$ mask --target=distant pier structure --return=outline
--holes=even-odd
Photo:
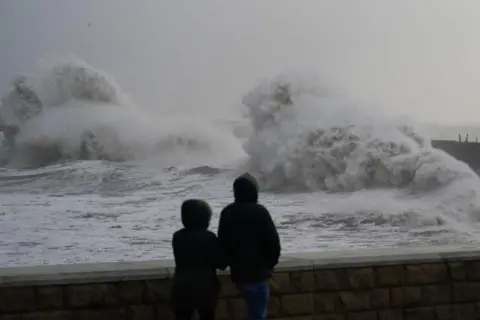
[[[459,133],[457,141],[449,140],[432,140],[431,142],[433,147],[442,150],[446,152],[457,159],[467,164],[477,173],[480,169],[480,143],[478,143],[478,137],[476,137],[474,142],[470,142],[469,139],[468,134],[463,137]]]

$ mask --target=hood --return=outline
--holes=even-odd
[[[257,181],[253,176],[248,173],[245,173],[239,177],[235,180],[233,186],[235,201],[238,202],[258,202],[258,193],[259,189]]]
[[[194,199],[191,199],[184,201],[181,207],[181,219],[183,224],[186,229],[197,229],[206,230],[209,225],[211,217],[211,209],[207,202],[202,200]]]

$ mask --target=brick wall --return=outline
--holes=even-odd
[[[329,265],[308,264],[303,269],[297,265],[293,268],[280,266],[271,286],[272,294],[269,306],[269,319],[323,320],[393,320],[480,319],[480,258],[442,258],[438,261],[384,262],[378,256],[378,261],[333,268]],[[173,319],[168,302],[171,282],[165,275],[155,277],[142,275],[142,279],[134,280],[131,275],[124,282],[121,276],[113,277],[102,283],[98,277],[88,283],[88,278],[73,280],[73,273],[68,281],[26,281],[25,276],[7,277],[5,269],[0,269],[0,320],[32,320],[109,319],[128,320]],[[228,276],[221,275],[222,295],[217,311],[218,319],[245,319],[245,305]]]

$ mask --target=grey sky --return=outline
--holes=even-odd
[[[240,1],[210,0],[194,1],[172,0],[168,1],[150,0],[0,0],[0,91],[5,91],[14,75],[30,71],[37,59],[52,53],[70,53],[113,75],[139,105],[161,111],[200,112],[213,115],[233,113],[232,106],[238,105],[242,95],[261,78],[289,71],[306,71],[316,74],[324,81],[342,85],[353,95],[382,105],[393,112],[410,114],[421,120],[444,122],[480,122],[480,89],[480,2],[476,0],[310,0],[244,0]]]

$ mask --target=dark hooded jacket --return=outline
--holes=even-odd
[[[209,308],[214,306],[216,302],[219,290],[219,284],[215,269],[225,269],[226,265],[220,251],[218,240],[215,234],[207,230],[211,216],[209,205],[202,200],[186,200],[182,205],[181,214],[182,221],[184,228],[176,232],[173,236],[172,243],[175,261],[175,271],[172,290],[172,299],[175,306],[189,308]]]
[[[236,179],[233,185],[235,201],[222,210],[218,230],[218,237],[221,247],[230,266],[232,280],[237,283],[256,282],[264,281],[271,277],[274,267],[278,262],[280,256],[281,250],[280,242],[278,234],[269,212],[265,207],[258,203],[258,185],[254,177],[248,174],[244,174]]]

